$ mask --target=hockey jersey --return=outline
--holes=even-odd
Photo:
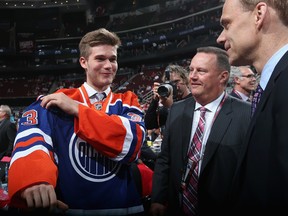
[[[131,174],[130,163],[136,159],[145,136],[145,128],[143,120],[143,114],[136,95],[129,91],[122,94],[110,93],[100,107],[90,104],[84,84],[78,89],[63,89],[59,90],[79,103],[79,117],[69,116],[58,108],[45,109],[40,106],[41,101],[37,100],[24,111],[19,123],[19,129],[15,140],[12,158],[10,163],[8,192],[11,199],[11,205],[18,207],[25,205],[18,192],[31,185],[43,182],[47,182],[55,187],[57,198],[70,206],[68,211],[87,211],[93,215],[124,215],[135,214],[143,211],[142,203]]]

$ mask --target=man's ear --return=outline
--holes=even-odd
[[[85,58],[84,57],[80,57],[79,60],[79,62],[81,66],[83,69],[87,69],[87,63],[86,65],[87,62]]]
[[[234,83],[235,83],[239,84],[240,80],[240,78],[238,77],[234,77],[234,81],[233,79]]]
[[[229,72],[227,71],[222,71],[220,75],[220,82],[223,83],[227,83],[229,78]]]
[[[256,6],[254,10],[255,18],[255,23],[257,26],[258,31],[260,29],[261,29],[265,20],[265,16],[266,18],[269,14],[267,13],[269,13],[267,4],[264,2],[259,2]]]

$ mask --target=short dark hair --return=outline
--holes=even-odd
[[[216,55],[218,67],[219,70],[224,70],[229,72],[230,74],[230,67],[229,59],[228,55],[226,51],[220,48],[211,46],[206,46],[208,47],[201,47],[197,48],[197,53],[201,52],[204,53],[211,53]]]

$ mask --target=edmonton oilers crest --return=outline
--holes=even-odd
[[[116,175],[120,168],[120,164],[113,161],[99,153],[90,145],[80,138],[73,134],[70,141],[69,146],[69,157],[72,165],[76,172],[83,178],[89,181],[96,182],[102,182],[107,181],[112,178]]]

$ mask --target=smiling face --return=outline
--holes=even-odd
[[[217,39],[217,43],[222,44],[227,52],[229,56],[229,60],[231,65],[253,65],[253,53],[255,52],[255,48],[259,45],[259,39],[257,35],[256,17],[254,14],[254,11],[250,11],[246,9],[244,9],[239,0],[226,0],[223,6],[222,15],[220,19],[221,25],[223,26],[223,30]]]
[[[113,81],[115,77],[118,68],[117,57],[117,47],[109,45],[98,45],[90,48],[90,54],[88,58],[80,57],[80,65],[86,70],[87,83],[97,91],[103,91],[107,89]]]
[[[212,53],[203,53],[199,52],[192,59],[189,69],[190,69],[189,77],[191,92],[193,96],[197,102],[204,106],[209,103],[218,98],[225,88],[227,81],[229,77],[229,71],[223,71],[218,68],[217,59],[216,55]]]
[[[240,92],[249,94],[254,90],[256,89],[256,77],[254,73],[250,68],[246,67],[240,67],[240,70],[242,74],[240,77],[235,77],[235,84],[238,85],[239,85],[240,91]]]

